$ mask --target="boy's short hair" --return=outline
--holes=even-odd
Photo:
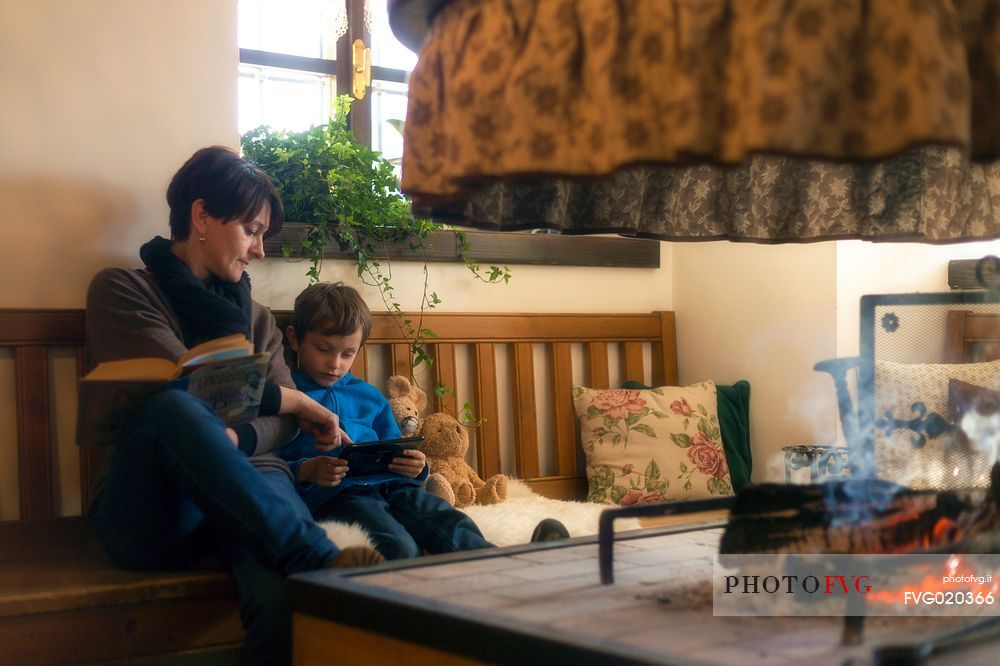
[[[350,335],[360,328],[362,332],[362,345],[366,342],[370,334],[372,321],[370,310],[357,290],[340,282],[333,283],[323,282],[308,286],[295,298],[292,323],[298,337],[304,336],[307,332],[317,330],[323,335]]]

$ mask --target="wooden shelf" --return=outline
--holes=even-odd
[[[641,268],[658,268],[660,264],[659,240],[596,236],[572,236],[510,232],[502,233],[470,230],[463,232],[470,246],[468,255],[482,265],[517,264]],[[380,258],[405,261],[461,262],[460,243],[454,230],[431,231],[425,243],[426,254],[414,252],[406,240],[387,244],[376,252]],[[282,256],[282,246],[299,247],[299,240],[309,228],[305,223],[286,222],[279,233],[265,242],[265,251],[268,256]],[[351,259],[352,255],[336,246],[327,246],[323,257]]]

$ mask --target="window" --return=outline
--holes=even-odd
[[[339,95],[353,94],[355,64],[363,68],[367,48],[372,81],[360,91],[363,96],[352,103],[352,129],[360,142],[370,145],[397,165],[402,155],[402,136],[393,121],[404,121],[406,112],[407,76],[416,63],[416,55],[395,39],[389,26],[385,0],[238,0],[238,41],[240,49],[239,84],[239,132],[243,133],[262,124],[278,129],[300,131],[327,121],[331,113],[333,101]]]
[[[371,79],[351,105],[351,126],[358,141],[378,151],[400,170],[404,139],[394,121],[405,121],[408,87],[406,82],[418,56],[396,40],[389,26],[387,0],[238,0],[239,90],[238,123],[240,134],[264,124],[276,129],[301,131],[328,121],[336,96],[353,94],[355,62],[362,66],[367,48]],[[576,265],[659,266],[659,250],[655,241],[622,241],[618,239],[550,237],[543,242],[528,234],[494,234],[490,232],[467,232],[471,255],[482,263],[528,263]],[[438,260],[459,261],[457,250],[448,250]],[[398,258],[412,257],[412,251],[404,247]],[[555,244],[565,244],[568,249],[556,251]],[[438,246],[451,247],[447,241]],[[268,251],[280,254],[280,249]]]

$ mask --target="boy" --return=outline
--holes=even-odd
[[[405,450],[389,464],[390,474],[348,478],[346,461],[339,457],[350,443],[325,452],[312,436],[302,432],[280,452],[289,463],[301,495],[316,520],[331,518],[365,527],[378,551],[389,560],[419,556],[421,552],[440,553],[492,546],[468,516],[421,487],[428,474],[425,455],[420,450]],[[371,313],[356,290],[339,282],[309,285],[295,300],[292,324],[285,329],[288,342],[298,355],[299,371],[292,376],[299,389],[338,415],[349,442],[360,442],[401,437],[388,402],[375,387],[349,374],[354,361],[371,332]]]

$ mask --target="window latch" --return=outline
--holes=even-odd
[[[367,90],[371,83],[371,51],[360,38],[353,42],[352,55],[352,94],[355,99],[360,100],[364,98]]]

